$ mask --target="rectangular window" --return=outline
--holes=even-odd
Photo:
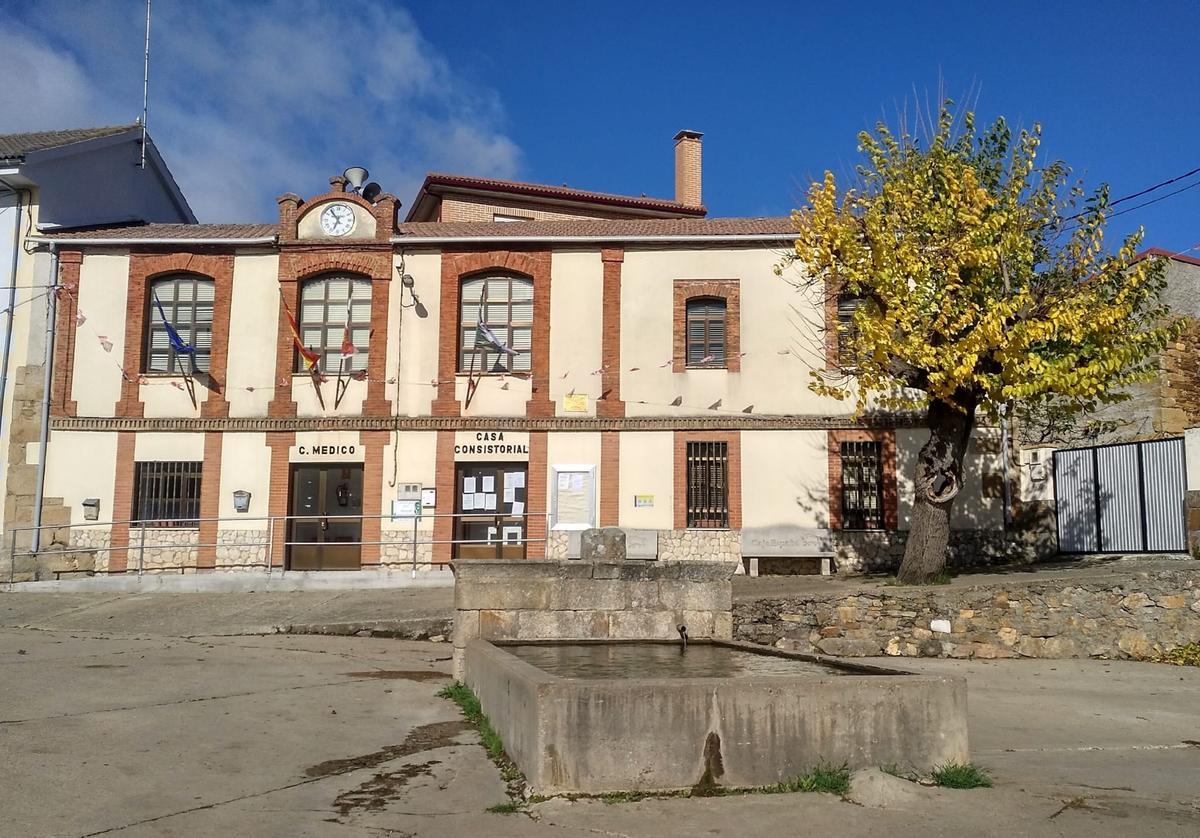
[[[493,213],[493,222],[515,222],[532,221],[533,217],[512,214],[498,213]]]
[[[690,528],[706,528],[723,529],[729,527],[728,497],[728,448],[726,442],[688,442],[686,446],[686,473],[687,485],[686,526]]]
[[[838,300],[837,311],[837,355],[839,367],[846,370],[854,369],[856,365],[855,354],[855,343],[858,337],[858,329],[854,321],[855,312],[861,306],[863,301],[859,298],[842,295]]]
[[[691,367],[726,367],[726,300],[714,298],[697,298],[688,301],[686,305],[686,366]]]
[[[876,441],[841,442],[842,496],[842,518],[843,530],[876,530],[884,528],[883,507],[883,466],[880,442]]]
[[[152,461],[135,463],[135,474],[134,519],[158,527],[197,527],[200,511],[200,499],[202,462],[192,461]]]

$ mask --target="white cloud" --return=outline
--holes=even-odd
[[[286,190],[310,195],[324,190],[328,177],[353,164],[365,165],[384,188],[409,201],[427,170],[448,170],[497,177],[516,176],[521,152],[503,130],[503,109],[496,92],[469,84],[453,67],[452,59],[425,40],[407,11],[367,0],[242,2],[211,0],[201,3],[154,4],[149,130],[200,219],[212,221],[269,220],[275,215],[275,197]],[[132,121],[140,114],[143,5],[139,0],[95,0],[86,4],[43,0],[21,10],[0,54],[0,78],[21,78],[24,86],[0,85],[0,131],[35,130]]]

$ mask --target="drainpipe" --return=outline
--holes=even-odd
[[[22,193],[29,190],[19,189],[0,178],[0,186],[13,193],[16,197],[11,266],[8,286],[8,303],[5,313],[5,335],[0,366],[0,427],[2,427],[8,378],[16,297],[17,272],[21,242],[20,231],[22,204]]]
[[[47,313],[46,338],[44,364],[44,392],[42,397],[39,441],[39,453],[36,473],[33,524],[34,526],[31,551],[37,554],[41,545],[41,530],[49,425],[57,313],[57,287],[59,279],[59,260],[57,243],[51,242],[49,246],[51,261]]]

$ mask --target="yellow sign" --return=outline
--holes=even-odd
[[[588,410],[588,398],[586,394],[567,394],[563,396],[563,409],[564,413],[586,413]]]

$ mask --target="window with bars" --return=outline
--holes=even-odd
[[[854,345],[859,333],[854,321],[855,312],[864,303],[861,298],[850,295],[840,295],[837,302],[837,358],[839,367],[846,369],[852,369],[857,366],[854,351]]]
[[[135,463],[134,520],[144,521],[153,526],[168,527],[197,527],[200,510],[200,500],[202,461],[149,461]]]
[[[880,441],[854,441],[841,443],[842,499],[842,528],[849,530],[875,530],[884,528],[883,493],[883,465]]]
[[[212,280],[201,276],[182,274],[155,280],[150,287],[146,335],[145,372],[189,374],[195,371],[208,372],[210,368],[214,298],[214,284]],[[167,329],[168,322],[184,343],[195,348],[195,353],[178,354],[172,346]]]
[[[704,297],[689,299],[686,304],[686,366],[691,367],[724,367],[726,363],[726,315],[727,307],[725,299]]]
[[[335,274],[316,278],[303,283],[300,295],[300,332],[303,345],[321,355],[320,366],[322,372],[336,373],[340,370],[347,372],[366,370],[371,324],[371,284],[369,280],[343,274]],[[347,327],[356,353],[346,358],[343,366],[342,344]],[[295,371],[304,372],[305,368],[298,352],[295,355]]]
[[[690,528],[713,528],[720,529],[729,527],[728,495],[728,448],[726,442],[700,441],[686,444],[686,474],[687,486],[686,509],[686,526]]]
[[[531,279],[513,276],[489,276],[466,279],[461,285],[459,362],[458,368],[461,373],[522,373],[531,371],[531,348],[533,320],[533,283]],[[486,336],[481,336],[481,323],[494,337],[498,343],[516,351],[512,356],[483,345]]]

